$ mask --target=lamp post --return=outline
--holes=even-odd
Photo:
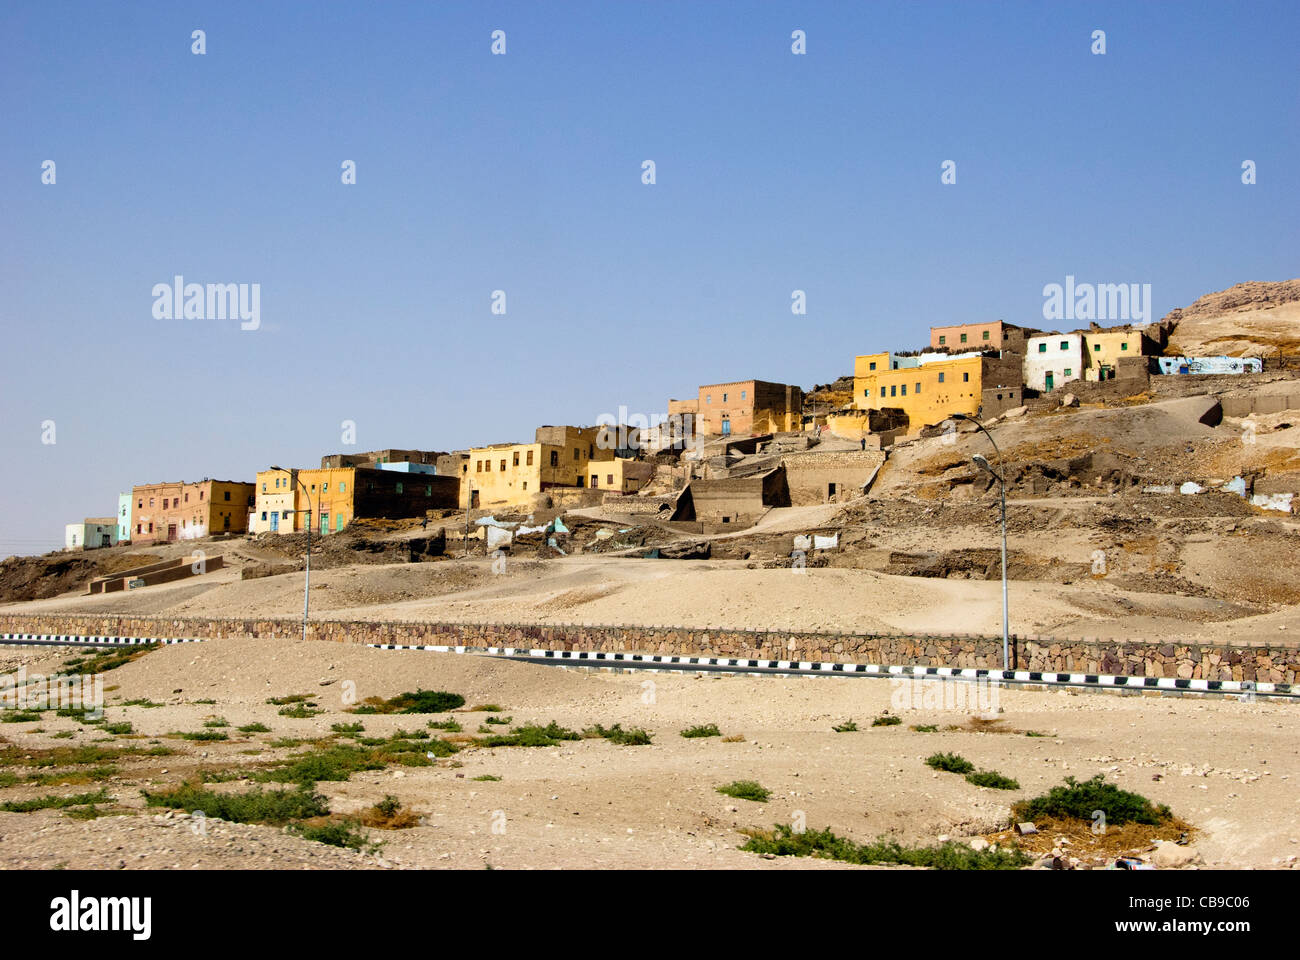
[[[307,627],[309,612],[310,568],[311,530],[313,517],[310,497],[306,486],[294,471],[286,471],[281,467],[272,465],[271,469],[288,473],[297,484],[302,487],[304,496],[307,502],[307,510],[308,518],[305,525],[307,538],[305,565],[304,607],[302,629],[302,640],[306,642]]]
[[[1006,498],[1006,481],[1000,451],[991,434],[976,418],[963,414],[954,414],[953,418],[964,420],[972,423],[987,436],[997,455],[999,470],[995,471],[984,456],[979,454],[974,455],[972,459],[976,466],[990,475],[999,482],[1000,496],[1001,552],[1002,596],[1002,622],[1003,670],[1010,670],[1009,651],[1009,617],[1007,563]]]

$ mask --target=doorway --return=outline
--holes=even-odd
[[[1045,376],[1045,392],[1051,392],[1054,387],[1054,375],[1052,371],[1048,371]]]
[[[272,511],[270,515],[270,528],[271,532],[278,532],[279,518],[279,511]]]

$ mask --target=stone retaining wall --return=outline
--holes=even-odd
[[[1001,667],[1001,637],[966,635],[912,635],[878,636],[825,633],[571,624],[462,624],[422,622],[310,620],[308,638],[349,643],[429,644],[599,651],[975,668]],[[1028,670],[1293,683],[1300,679],[1300,646],[1261,643],[1248,645],[1191,645],[1040,636],[1012,637],[1012,667]],[[0,633],[158,637],[229,637],[298,638],[302,621],[288,618],[249,619],[159,618],[101,615],[0,615]]]

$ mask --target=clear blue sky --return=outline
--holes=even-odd
[[[1299,3],[835,3],[65,3],[9,1],[0,9],[0,282],[2,286],[0,556],[61,546],[64,522],[115,512],[117,492],[137,483],[204,477],[246,479],[273,463],[314,466],[325,453],[393,446],[443,449],[529,438],[538,423],[590,423],[621,406],[650,415],[704,383],[755,377],[811,386],[851,372],[854,354],[922,346],[930,323],[1040,320],[1043,285],[1064,280],[1152,283],[1154,317],[1235,282],[1297,276],[1300,137]],[[262,330],[241,332],[236,321],[153,319],[151,288],[178,273],[195,282],[261,283]],[[340,444],[342,420],[357,422],[357,447]],[[1241,160],[1257,162],[1258,184],[1240,184]],[[807,291],[807,316],[790,314],[793,289]],[[1090,54],[1092,30],[1106,30],[1107,55]],[[790,53],[792,30],[807,31],[807,55]],[[342,161],[357,162],[357,185],[340,184]],[[957,162],[957,185],[940,184],[942,161]],[[489,53],[494,29],[506,31],[507,55]],[[507,292],[507,316],[489,312],[495,289]],[[191,54],[192,30],[206,30],[206,55]],[[57,184],[41,184],[42,161],[57,162]],[[644,159],[656,161],[657,184],[641,184]],[[56,421],[56,444],[42,444],[42,421]]]

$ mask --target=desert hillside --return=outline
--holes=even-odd
[[[1191,356],[1300,356],[1300,278],[1277,282],[1246,282],[1201,297],[1188,307],[1172,310],[1163,320],[1175,323],[1167,353]]]

